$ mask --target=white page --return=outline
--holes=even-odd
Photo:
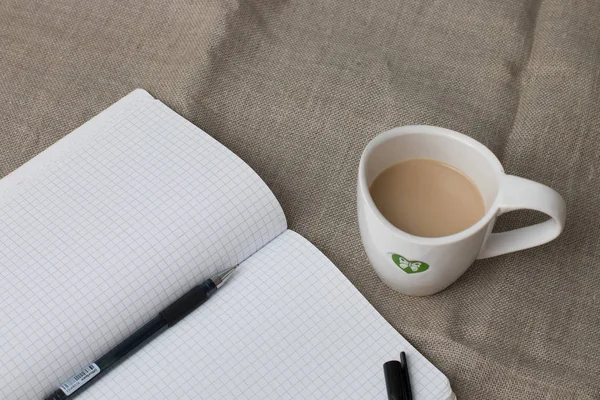
[[[75,152],[79,148],[86,145],[92,138],[131,114],[132,110],[141,107],[149,102],[156,101],[149,93],[142,89],[136,89],[114,104],[89,120],[66,136],[46,149],[23,165],[0,180],[0,204],[4,203],[9,197],[15,193],[15,187],[33,179],[38,175],[43,173],[52,165],[60,160],[70,152]]]
[[[134,100],[113,106],[94,122],[68,136],[46,153],[10,176],[1,187],[3,194],[0,206],[0,399],[38,399],[89,362],[100,356],[150,319],[162,308],[213,273],[242,261],[286,229],[285,217],[273,194],[254,172],[229,150],[158,101],[138,91]]]
[[[258,400],[307,399],[387,399],[382,364],[391,359],[398,359],[400,350],[407,352],[415,400],[451,399],[452,394],[447,378],[419,353],[390,325],[381,316],[331,262],[304,238],[292,231],[287,231],[242,263],[230,281],[206,303],[172,328],[165,332],[81,394],[81,400],[128,399],[247,399]]]

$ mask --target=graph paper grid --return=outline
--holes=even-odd
[[[293,231],[286,231],[245,261],[233,277],[212,299],[115,369],[112,374],[97,382],[81,396],[82,400],[129,399],[232,399],[265,400],[386,399],[383,363],[391,359],[398,359],[400,350],[407,352],[415,400],[447,400],[452,394],[447,378],[409,344],[368,302],[332,263],[309,242]]]
[[[217,271],[241,262],[286,229],[285,217],[275,197],[261,179],[240,159],[208,135],[155,99],[143,99],[130,106],[125,115],[120,114],[76,146],[76,151],[66,151],[14,186],[0,204],[0,358],[0,399],[37,399],[118,343],[191,287]]]
[[[81,399],[220,399],[368,399],[385,397],[382,364],[404,350],[409,355],[415,400],[452,398],[448,380],[393,329],[325,256],[299,235],[288,230],[280,205],[263,181],[234,154],[144,91],[138,89],[0,181],[0,381],[0,398],[9,400],[38,399],[126,337],[187,290],[217,271],[245,260],[232,280],[209,302],[134,355],[82,394]]]

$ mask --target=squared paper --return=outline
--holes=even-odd
[[[396,332],[336,268],[314,246],[294,232],[288,231],[282,209],[264,182],[236,155],[139,88],[73,132],[0,181],[0,364],[0,399],[17,400],[41,398],[110,349],[190,288],[212,274],[244,261],[232,280],[213,299],[130,358],[82,394],[81,399],[224,398],[255,399],[367,399],[385,397],[382,364],[403,350],[408,352],[416,400],[452,398],[447,379]]]
[[[104,129],[80,130],[49,151],[59,157],[43,155],[13,176],[13,187],[5,183],[0,213],[0,399],[28,399],[39,398],[118,343],[191,287],[217,271],[242,261],[286,229],[283,213],[273,194],[253,171],[225,147],[156,100],[139,98],[104,123]]]
[[[358,291],[322,253],[298,234],[288,230],[243,262],[232,278],[213,298],[116,369],[114,375],[98,382],[82,395],[82,400],[123,399],[245,399],[250,400],[319,399],[387,399],[382,364],[391,359],[398,359],[400,351],[405,351],[409,360],[414,400],[447,399],[451,391],[446,377],[418,352],[382,318]]]

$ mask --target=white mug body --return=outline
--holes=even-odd
[[[368,144],[362,155],[359,167],[357,190],[358,222],[365,251],[375,271],[382,281],[393,289],[406,294],[420,296],[434,294],[446,288],[458,279],[477,258],[485,258],[543,244],[557,237],[564,227],[565,205],[561,196],[547,186],[525,179],[505,174],[499,160],[484,145],[465,135],[443,128],[421,125],[396,128],[379,135]],[[451,165],[467,175],[476,184],[484,199],[486,212],[480,220],[468,229],[446,237],[426,238],[412,235],[393,226],[378,210],[369,194],[369,186],[382,171],[398,162],[416,158],[432,159]],[[543,223],[503,233],[491,233],[497,216],[505,212],[522,208],[535,209],[548,214],[551,218]]]

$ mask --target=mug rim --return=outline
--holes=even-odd
[[[506,174],[500,162],[490,149],[478,141],[464,134],[445,128],[427,125],[407,125],[388,130],[378,135],[369,142],[362,153],[359,164],[359,186],[365,201],[373,211],[376,217],[385,227],[406,240],[422,244],[437,245],[457,242],[473,235],[478,232],[490,222],[497,214],[499,207],[502,177]],[[487,212],[474,224],[468,228],[454,234],[440,237],[425,237],[413,235],[398,228],[386,219],[376,206],[370,194],[366,178],[366,162],[374,148],[395,137],[411,134],[422,134],[420,133],[449,137],[455,139],[481,153],[492,167],[498,178],[498,191]]]

